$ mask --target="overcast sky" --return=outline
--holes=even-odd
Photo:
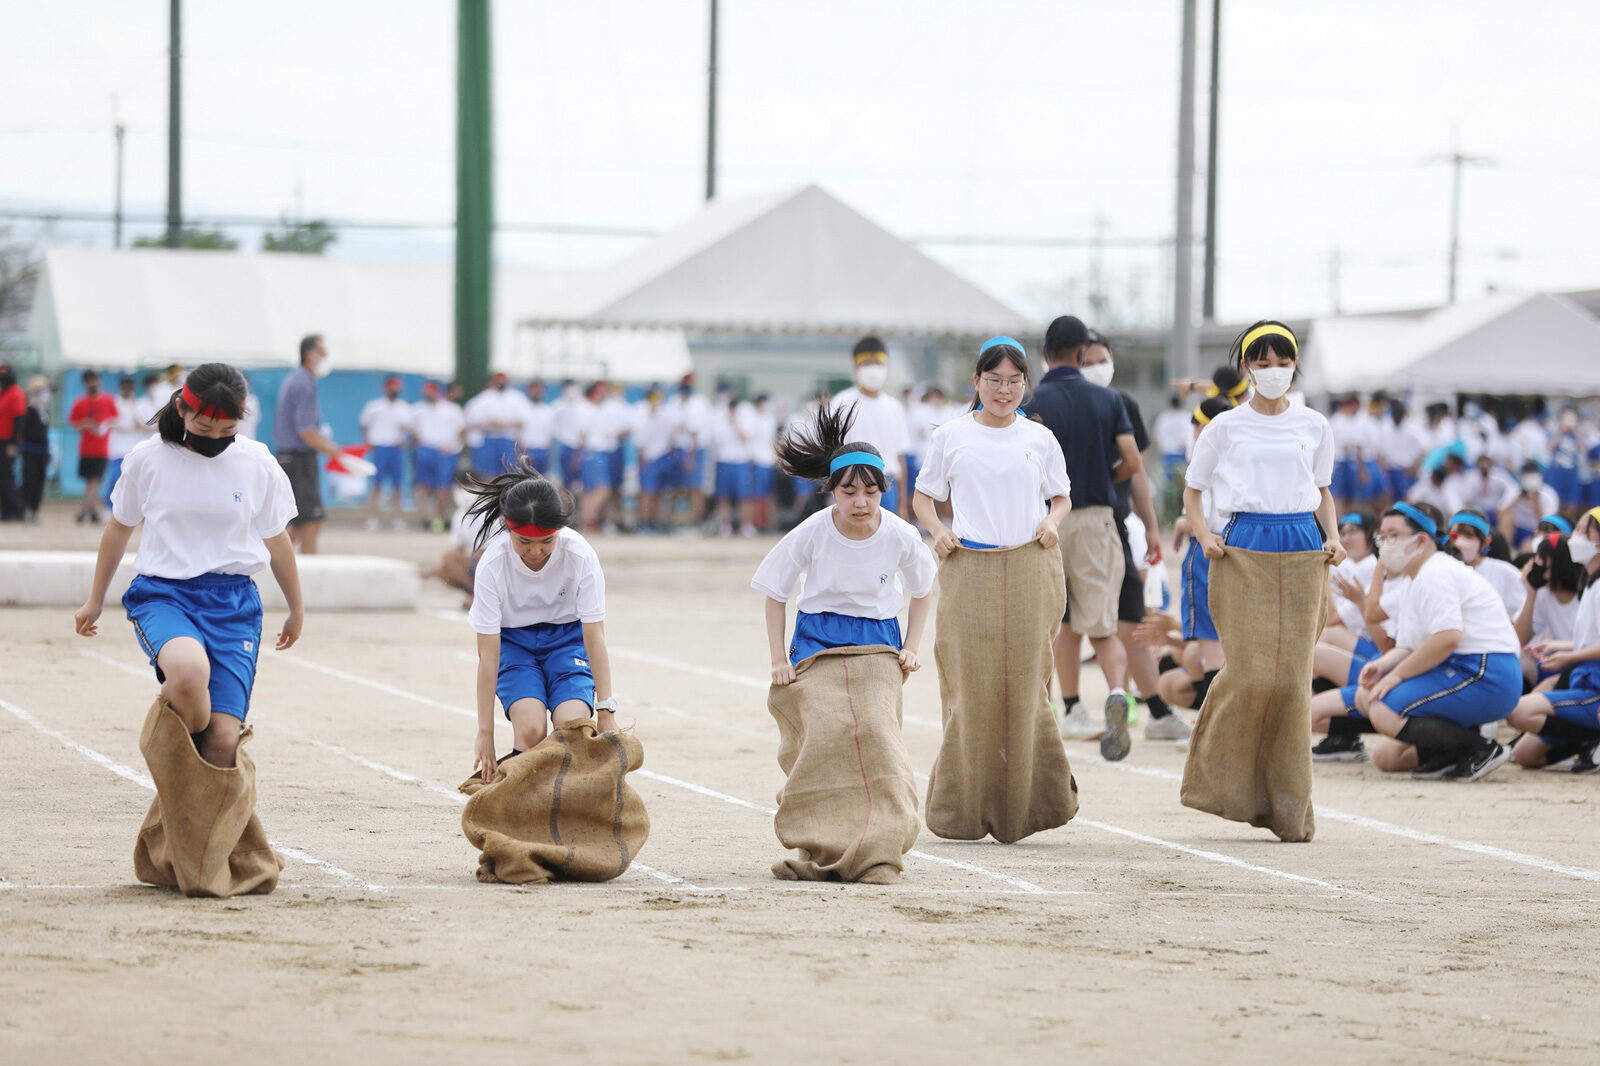
[[[1460,290],[1600,287],[1600,120],[1600,5],[1590,0],[1224,0],[1220,189],[1219,316],[1226,320],[1328,313],[1335,299],[1330,257],[1339,249],[1338,299],[1347,312],[1438,303],[1445,295],[1451,169],[1426,161],[1449,152],[1454,125],[1463,150],[1494,162],[1465,172]],[[809,0],[722,0],[719,191],[732,195],[815,181],[898,234],[1159,240],[1173,232],[1180,0]],[[190,0],[185,5],[185,207],[192,214],[276,215],[294,210],[298,187],[308,217],[435,221],[453,217],[455,5],[447,0]],[[703,185],[707,0],[496,0],[494,7],[498,213],[501,220],[666,228],[698,209]],[[113,180],[112,104],[128,127],[126,197],[130,211],[164,208],[167,4],[162,0],[6,0],[0,14],[0,206],[109,210]],[[1035,316],[1086,310],[1095,267],[1108,304],[1084,316],[1112,323],[1166,316],[1170,257],[1153,248],[981,248],[928,244],[928,251]],[[636,240],[502,234],[500,261],[557,268],[596,266],[627,252]],[[449,233],[343,232],[333,254],[355,258],[414,259],[449,256]],[[1201,0],[1199,166],[1203,168],[1210,0]],[[108,226],[60,229],[72,243],[109,243]]]

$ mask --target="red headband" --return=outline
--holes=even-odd
[[[205,405],[186,383],[181,388],[181,399],[195,414],[201,417],[234,420],[238,415],[229,414],[219,405]]]
[[[558,532],[556,528],[545,528],[531,523],[524,525],[513,525],[508,519],[505,523],[507,529],[522,536],[530,538],[540,538],[549,536]]]

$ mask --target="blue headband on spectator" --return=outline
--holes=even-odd
[[[1365,530],[1368,524],[1366,518],[1361,514],[1352,512],[1341,517],[1338,524],[1341,528],[1347,525],[1356,525]]]
[[[1026,357],[1026,350],[1021,343],[1010,337],[1001,335],[994,337],[984,342],[979,351],[980,356],[987,352],[991,347],[1006,345],[1014,347]]]
[[[1565,518],[1558,514],[1552,513],[1541,518],[1540,522],[1554,526],[1565,536],[1571,537],[1572,532],[1572,528]]]
[[[1450,517],[1447,526],[1465,525],[1478,530],[1487,538],[1491,535],[1491,529],[1486,519],[1467,512],[1459,512]]]
[[[859,465],[871,467],[881,472],[885,469],[884,461],[880,456],[865,452],[856,451],[842,454],[835,457],[830,462],[829,471],[830,475],[846,467]]]
[[[1439,534],[1437,526],[1428,516],[1417,508],[1406,502],[1398,502],[1391,509],[1406,516],[1419,526],[1424,533],[1437,540]]]

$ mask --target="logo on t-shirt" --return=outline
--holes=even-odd
[[[880,574],[880,584],[886,584],[888,576],[885,572],[885,574]]]
[[[568,590],[566,586],[563,586],[558,592],[558,597],[564,597]]]
[[[242,503],[242,492],[234,492],[233,495],[234,502],[238,503]]]

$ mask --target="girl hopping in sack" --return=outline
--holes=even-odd
[[[163,688],[143,730],[140,743],[158,790],[135,855],[138,876],[149,883],[175,884],[190,896],[272,891],[281,867],[254,815],[254,766],[240,749],[256,671],[263,611],[252,575],[269,565],[290,609],[274,645],[281,652],[296,644],[304,619],[296,559],[285,527],[297,513],[289,481],[264,444],[235,436],[249,387],[241,372],[225,364],[208,363],[195,368],[154,419],[159,433],[129,451],[114,492],[89,597],[74,617],[77,633],[94,637],[111,581],[136,526],[144,524],[134,579],[121,601]]]
[[[944,737],[929,780],[925,819],[931,832],[950,839],[980,839],[986,835],[1007,843],[1067,823],[1077,810],[1077,789],[1049,706],[1048,685],[1053,668],[1052,645],[1065,610],[1066,582],[1057,529],[1070,508],[1070,483],[1060,445],[1052,432],[1018,412],[1028,387],[1027,357],[1019,341],[997,336],[982,345],[972,379],[977,395],[971,411],[933,430],[915,489],[912,509],[933,535],[935,551],[942,557],[935,655],[940,677]],[[954,530],[941,522],[934,501],[950,501]]]
[[[920,668],[918,654],[935,573],[934,559],[912,525],[880,506],[887,484],[884,458],[873,446],[847,439],[856,410],[821,410],[812,429],[796,428],[778,445],[778,459],[786,474],[816,482],[832,496],[833,505],[812,515],[785,536],[762,561],[750,585],[767,596],[765,614],[772,668],[769,707],[781,730],[779,761],[787,776],[774,824],[781,843],[801,854],[774,864],[773,875],[786,879],[894,882],[918,833],[914,776],[901,736],[901,685],[904,676]],[[785,654],[786,605],[803,579],[794,634]],[[908,627],[903,642],[898,617],[907,593],[911,598]]]
[[[604,577],[594,550],[572,526],[577,508],[574,500],[523,460],[514,469],[486,481],[471,475],[466,486],[477,498],[467,509],[467,524],[479,526],[474,549],[483,551],[477,566],[469,622],[478,636],[477,702],[478,716],[474,771],[491,782],[498,764],[494,749],[493,710],[497,696],[513,729],[513,749],[507,759],[529,750],[545,738],[549,721],[557,727],[588,719],[594,710],[599,733],[615,733],[615,708],[604,630],[605,602]]]

